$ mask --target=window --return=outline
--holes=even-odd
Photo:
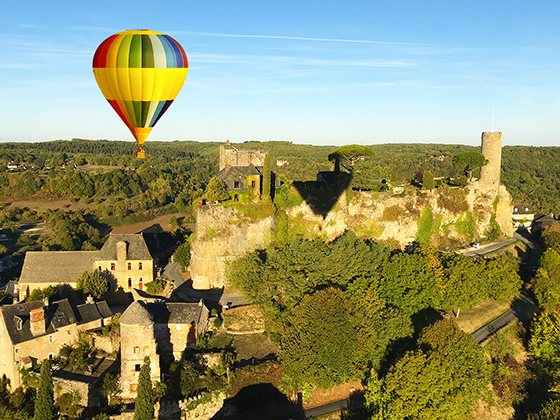
[[[138,269],[141,270],[142,270],[142,262],[139,262],[138,265]]]
[[[176,325],[176,330],[179,331],[181,331],[181,325],[179,324]]]
[[[130,388],[132,392],[136,392],[137,390],[137,388],[138,384],[130,384]]]
[[[234,187],[235,189],[239,189],[240,187],[240,182],[238,181],[234,181]]]
[[[116,264],[115,263],[111,263],[111,269],[113,272],[116,268]]]
[[[19,354],[19,348],[15,348],[15,354]]]
[[[98,266],[98,271],[102,271],[102,267],[100,266]]]
[[[128,270],[131,270],[132,269],[132,265],[129,261],[127,265],[128,266]]]
[[[139,278],[139,290],[143,290],[143,283],[142,278]]]
[[[131,289],[132,287],[132,280],[129,276],[128,281],[128,288]]]
[[[256,183],[255,181],[251,181],[251,185],[253,189],[254,187],[255,189]]]
[[[54,335],[50,335],[49,338],[49,342],[52,343],[54,342]]]
[[[144,349],[149,350],[149,345],[144,345]]]
[[[134,353],[137,354],[138,354],[140,349],[139,346],[135,346],[134,349]]]
[[[235,194],[234,197],[234,201],[238,202],[239,200],[239,194]]]
[[[135,371],[138,372],[141,370],[141,366],[140,364],[136,364],[135,367]]]

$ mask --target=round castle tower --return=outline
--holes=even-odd
[[[481,152],[489,162],[489,163],[483,166],[482,167],[479,181],[489,186],[493,186],[498,187],[500,183],[501,163],[502,139],[502,132],[482,132]]]

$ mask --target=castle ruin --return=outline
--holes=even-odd
[[[501,164],[502,142],[502,132],[483,132],[481,142],[481,152],[489,162],[481,168],[481,173],[479,181],[482,184],[488,187],[498,187],[500,184]]]
[[[231,167],[247,167],[251,165],[258,167],[264,166],[266,151],[263,151],[255,149],[238,149],[231,144],[227,139],[226,144],[220,145],[220,155],[219,170],[227,170]]]

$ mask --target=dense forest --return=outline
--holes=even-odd
[[[135,142],[72,139],[37,143],[0,143],[0,170],[5,172],[0,178],[0,196],[7,200],[34,196],[38,198],[71,197],[90,198],[111,196],[134,197],[145,195],[134,200],[144,203],[127,211],[132,212],[137,210],[168,205],[180,195],[178,205],[186,210],[193,198],[202,191],[212,175],[217,172],[220,143],[185,141],[161,142],[148,142],[145,146],[147,159],[142,160],[134,158]],[[502,160],[502,180],[512,195],[515,202],[528,203],[536,213],[558,213],[557,204],[560,200],[560,147],[504,146]],[[437,179],[456,175],[452,160],[454,155],[461,152],[478,151],[479,147],[460,145],[434,144],[380,144],[372,146],[376,155],[371,159],[373,175],[379,178],[389,178],[394,173],[399,180],[409,181],[419,174],[430,170]],[[284,141],[252,142],[236,144],[238,148],[256,148],[270,151],[275,172],[292,181],[314,180],[318,171],[332,170],[332,163],[328,161],[328,155],[335,150],[335,146],[299,145]],[[9,172],[4,165],[9,162],[26,165],[29,169]],[[88,166],[103,166],[93,171]],[[155,178],[167,181],[155,183]]]

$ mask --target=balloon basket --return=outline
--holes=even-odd
[[[145,153],[143,149],[138,149],[136,153],[136,157],[139,158],[145,158]]]

